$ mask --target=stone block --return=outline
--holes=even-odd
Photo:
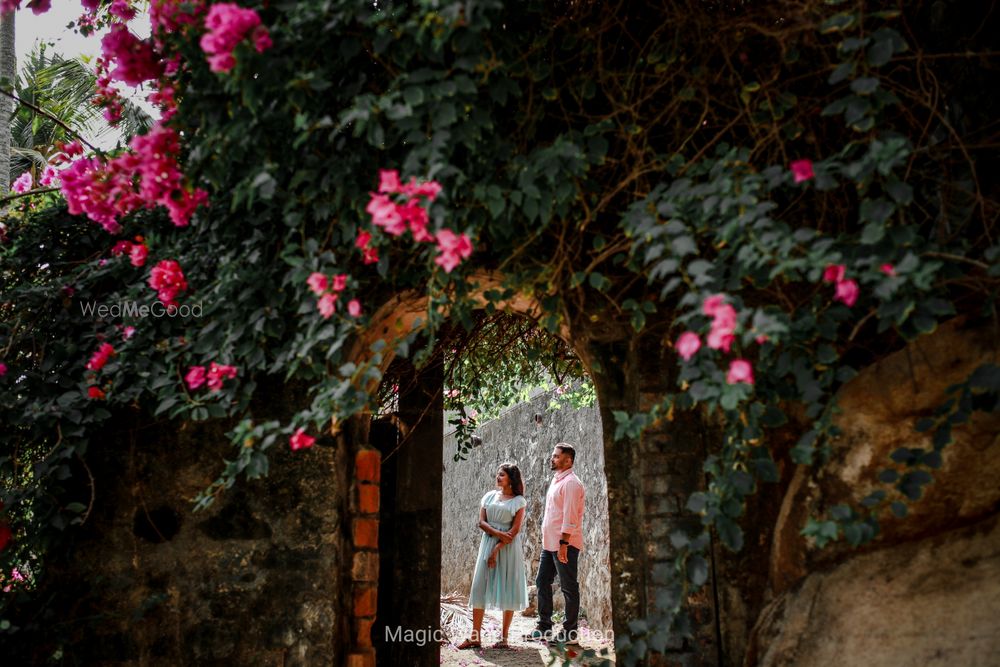
[[[365,551],[361,551],[354,554],[352,569],[352,577],[354,581],[374,582],[378,581],[379,567],[379,556],[377,552]]]

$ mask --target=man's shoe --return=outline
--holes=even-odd
[[[530,633],[523,635],[523,639],[529,641],[536,641],[545,642],[549,641],[552,635],[551,630],[544,630],[537,628]]]
[[[569,631],[561,630],[557,633],[551,636],[549,640],[552,643],[559,643],[569,645],[578,645],[579,631],[574,629]]]

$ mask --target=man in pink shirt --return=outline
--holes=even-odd
[[[577,569],[579,554],[583,547],[582,526],[585,493],[583,485],[573,472],[575,457],[575,447],[566,443],[559,443],[554,448],[550,461],[551,470],[556,472],[547,491],[545,509],[542,525],[542,550],[536,581],[538,600],[538,626],[531,634],[526,635],[526,639],[559,641],[565,643],[575,643],[577,638],[580,596],[577,578]],[[552,585],[557,574],[565,601],[565,617],[562,632],[552,637],[552,618],[553,604]]]

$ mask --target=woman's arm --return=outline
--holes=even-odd
[[[508,533],[500,531],[490,526],[487,520],[486,512],[485,508],[481,508],[480,515],[480,519],[478,524],[479,528],[487,534],[499,540],[504,543],[511,541],[512,537]]]
[[[512,539],[517,536],[522,526],[522,524],[525,514],[525,508],[523,507],[516,512],[511,529],[508,532]]]

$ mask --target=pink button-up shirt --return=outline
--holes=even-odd
[[[545,510],[542,526],[542,548],[547,551],[558,551],[562,533],[567,533],[570,545],[583,550],[582,523],[585,493],[583,485],[571,469],[558,473],[551,482],[547,492]]]

